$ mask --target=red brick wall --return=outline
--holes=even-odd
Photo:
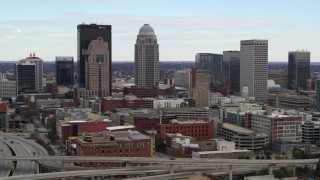
[[[101,112],[103,113],[107,111],[109,111],[120,108],[124,108],[124,99],[116,99],[118,100],[114,99],[110,100],[104,98],[103,100],[102,98],[101,105]]]
[[[83,133],[85,132],[89,133],[96,132],[101,132],[106,130],[106,127],[109,127],[110,124],[107,122],[88,122],[84,123],[77,123],[78,127],[78,133]]]
[[[105,142],[86,142],[84,143],[79,140],[76,141],[77,146],[76,147],[76,155],[79,156],[93,156],[124,157],[151,157],[153,149],[151,141],[151,139],[147,140],[138,140],[123,142],[111,142],[113,141]],[[99,165],[102,166],[106,167],[111,166],[121,166],[121,164],[117,163],[100,163]],[[92,163],[88,162],[90,163],[81,163],[82,166],[90,167],[94,167],[98,166],[98,164],[96,163]],[[142,143],[144,143],[144,146],[142,146]]]
[[[124,103],[124,108],[128,108],[133,109],[143,108],[145,105],[145,100],[141,99],[136,99],[138,100],[125,100]]]
[[[134,119],[134,125],[138,130],[142,130],[146,131],[147,130],[156,129],[156,126],[159,124],[160,120],[158,119],[147,119],[143,118],[141,119]]]
[[[214,134],[214,126],[213,122],[210,122],[206,123],[200,123],[180,124],[164,124],[158,125],[158,129],[162,138],[165,138],[166,134],[167,133],[171,133],[173,134],[180,133],[186,136],[190,136],[195,138],[198,140],[208,140],[213,138]]]
[[[189,158],[193,157],[192,156],[192,152],[197,152],[201,151],[200,148],[197,148],[187,147],[183,149],[184,153],[184,157]]]

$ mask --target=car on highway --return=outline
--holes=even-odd
[[[175,158],[174,157],[170,157],[169,160],[175,160]]]

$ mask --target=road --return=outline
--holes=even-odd
[[[0,161],[0,177],[4,177],[9,176],[9,175],[11,171],[11,167],[12,163],[11,161],[3,160],[4,161]],[[12,154],[10,150],[7,146],[7,145],[3,143],[0,140],[0,156],[8,156],[6,157],[12,156]]]
[[[173,179],[184,178],[193,174],[201,172],[208,173],[206,174],[214,173],[217,175],[223,175],[228,174],[228,165],[223,168],[208,167],[202,166],[185,166],[176,168],[173,170],[177,173],[173,174],[168,174],[170,169],[163,167],[165,166],[160,167],[154,166],[152,167],[148,166],[146,167],[125,168],[117,169],[90,170],[73,171],[63,172],[50,173],[29,175],[0,178],[0,180],[11,180],[26,179],[33,180],[48,179],[69,178],[90,177],[114,176],[121,175],[147,175],[147,177],[134,178],[137,179],[151,179],[149,180],[156,179],[164,179],[162,180]],[[252,167],[248,167],[246,168],[238,166],[234,174],[237,174],[237,171],[242,172],[253,172]],[[265,167],[255,168],[254,172],[255,171]]]
[[[21,157],[15,156],[11,157],[0,157],[1,160],[26,160],[53,161],[74,162],[121,162],[121,163],[125,162],[141,164],[166,164],[181,165],[185,164],[202,165],[288,165],[299,164],[303,165],[308,164],[317,164],[320,159],[290,160],[254,160],[248,159],[250,160],[244,159],[201,159],[193,160],[189,158],[176,158],[175,160],[171,160],[168,158],[141,157],[116,157],[94,156],[41,156],[37,157],[29,156],[30,157],[24,156]]]
[[[33,156],[33,152],[31,147],[25,143],[16,139],[6,136],[1,136],[1,140],[9,147],[13,150],[15,156],[21,156],[19,157],[26,156]],[[13,171],[13,175],[17,175],[32,174],[34,173],[35,166],[35,162],[33,161],[26,161],[20,160],[22,161],[17,161],[15,168]]]

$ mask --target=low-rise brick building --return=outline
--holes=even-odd
[[[130,131],[126,131],[106,132],[108,131],[98,133],[94,133],[90,136],[83,137],[77,138],[76,143],[76,156],[99,156],[122,157],[153,157],[153,145],[151,137],[147,136],[136,131]],[[99,164],[91,162],[85,162],[80,164],[83,166],[90,167],[94,167],[98,166],[103,167],[107,167],[122,166],[118,163],[107,163],[109,162]]]
[[[190,136],[195,138],[198,140],[208,140],[213,138],[214,136],[214,125],[213,121],[203,121],[199,120],[199,121],[194,120],[182,121],[175,120],[171,120],[169,123],[165,124],[159,124],[157,127],[158,132],[163,139],[165,139],[166,134],[169,133],[173,134],[180,133],[186,136]]]

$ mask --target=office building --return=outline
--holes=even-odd
[[[176,70],[174,74],[174,82],[176,87],[181,87],[187,89],[189,88],[190,84],[190,70]]]
[[[219,54],[207,53],[197,53],[195,59],[195,64],[196,68],[206,70],[208,70],[212,76],[213,77],[213,81],[215,84],[219,84],[223,83],[223,55]]]
[[[275,112],[268,113],[266,114],[261,112],[253,113],[252,112],[251,121],[251,129],[256,132],[261,133],[268,134],[269,138],[271,144],[277,140],[295,142],[300,142],[302,138],[301,132],[302,133],[301,127],[302,121],[302,117],[295,115],[287,113],[281,114],[276,111]]]
[[[16,77],[13,75],[5,74],[1,74],[0,72],[0,97],[3,98],[12,98],[17,96],[16,83]]]
[[[0,101],[0,130],[8,130],[9,125],[8,122],[8,116],[7,114],[8,110],[7,103],[5,102]]]
[[[240,92],[240,51],[224,51],[223,54],[223,69],[224,79],[223,77],[224,86],[228,88],[229,92],[229,94],[239,94]]]
[[[195,100],[195,103],[196,107],[206,107],[208,106],[208,102],[210,90],[210,87],[212,83],[212,76],[211,76],[209,71],[200,69],[192,68],[191,75],[191,85],[188,92],[189,93],[189,97]]]
[[[108,43],[104,41],[103,37],[98,37],[95,41],[93,39],[89,45],[87,50],[83,50],[83,54],[85,55],[85,88],[78,88],[75,90],[77,98],[87,98],[102,97],[106,97],[111,95],[111,91],[109,89],[111,83],[109,75],[110,75],[109,71],[111,66],[109,58],[110,53],[109,52]]]
[[[288,84],[288,71],[284,70],[273,70],[268,73],[268,80],[274,80],[277,85],[278,83],[281,87],[282,88],[286,88],[287,90]]]
[[[77,47],[78,69],[78,82],[80,87],[84,87],[85,85],[85,63],[86,55],[82,53],[82,49],[87,49],[92,40],[96,40],[99,37],[104,38],[102,39],[108,43],[109,61],[110,66],[109,67],[108,73],[109,73],[108,77],[110,78],[108,82],[111,82],[112,75],[112,65],[111,67],[112,61],[112,26],[110,25],[85,24],[81,24],[77,26],[77,42],[78,46]],[[109,85],[109,92],[111,92],[112,87],[111,83]]]
[[[60,56],[61,57],[56,57],[56,83],[57,85],[72,86],[74,85],[74,61],[73,57],[68,56],[64,57]]]
[[[19,63],[26,63],[35,64],[35,88],[36,92],[43,92],[43,60],[35,55],[35,53],[31,54],[30,52],[30,56],[25,59],[19,60]],[[20,75],[21,77],[21,74]]]
[[[250,97],[254,97],[258,100],[263,100],[266,98],[267,94],[268,67],[268,40],[241,40],[240,61],[240,89],[244,86],[248,87]]]
[[[312,107],[312,98],[308,97],[309,96],[300,95],[282,94],[268,94],[267,99],[269,103],[272,107],[294,109],[298,110],[311,109]]]
[[[320,111],[320,79],[317,79],[315,84],[316,98],[316,110],[319,111]]]
[[[308,51],[291,51],[289,52],[288,63],[288,88],[294,90],[298,88],[306,89],[307,87],[307,80],[310,79],[310,52]]]
[[[19,62],[16,65],[15,74],[16,72],[16,83],[17,95],[21,94],[22,93],[34,93],[38,92],[38,89],[36,87],[36,80],[37,82],[36,75],[36,64],[28,62],[23,63]]]
[[[152,27],[148,24],[145,24],[140,28],[139,33],[137,36],[135,47],[135,85],[139,87],[151,88],[159,82],[159,46],[157,42],[157,38],[155,33]]]
[[[303,121],[302,124],[302,141],[306,143],[315,144],[319,144],[320,142],[320,121],[313,121],[307,120],[309,121]]]

